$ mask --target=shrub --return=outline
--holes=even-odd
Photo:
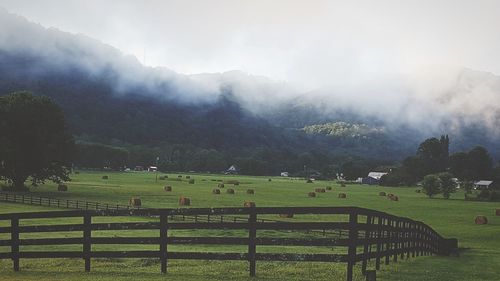
[[[422,187],[425,194],[430,198],[431,198],[435,195],[440,193],[440,180],[438,176],[436,175],[429,175],[425,176],[422,183]]]
[[[230,194],[235,194],[235,193],[234,189],[229,188],[228,190],[227,188],[227,193]]]
[[[249,194],[254,194],[254,190],[252,189],[247,189],[246,193]]]
[[[379,196],[386,196],[386,192],[379,192]]]
[[[338,196],[338,198],[345,198],[348,196],[344,193],[339,193]]]
[[[63,191],[63,192],[68,190],[68,189],[67,185],[63,184],[59,184],[58,187],[58,191]]]
[[[236,186],[240,184],[241,183],[237,180],[228,180],[224,182],[224,183],[228,184],[232,184]]]
[[[331,186],[327,186],[326,189],[326,190],[331,191],[332,189],[332,187]]]
[[[188,181],[189,184],[194,184],[195,182],[195,180],[193,179],[189,179],[189,183]]]
[[[316,193],[314,192],[309,192],[308,195],[308,197],[316,197]]]
[[[105,175],[103,176],[102,177],[103,180],[107,180],[110,178],[106,175]]]

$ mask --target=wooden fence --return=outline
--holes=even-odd
[[[253,207],[249,208],[200,208],[166,209],[94,210],[81,210],[4,214],[0,214],[0,221],[7,225],[0,227],[0,234],[10,234],[10,239],[0,240],[0,247],[9,247],[10,251],[0,253],[0,259],[12,259],[15,272],[20,269],[20,259],[37,258],[82,258],[85,262],[85,270],[90,271],[92,258],[158,258],[161,262],[161,272],[166,274],[168,261],[173,259],[230,260],[239,260],[248,261],[250,277],[256,275],[256,261],[290,261],[339,262],[347,264],[346,280],[351,281],[355,264],[360,262],[362,274],[366,274],[369,265],[378,270],[382,263],[388,264],[399,259],[434,254],[447,255],[457,247],[457,239],[445,239],[431,228],[423,223],[377,211],[355,207]],[[340,238],[296,237],[263,237],[258,235],[260,230],[274,230],[279,235],[281,230],[293,231],[315,230],[319,229],[341,230],[349,235]],[[168,245],[243,245],[248,249],[244,252],[184,252],[168,251]],[[310,246],[342,249],[331,254],[319,254],[289,253],[280,248],[280,253],[257,253],[257,246]],[[169,219],[176,216],[222,216],[233,215],[246,217],[246,221],[220,221],[216,220],[200,222],[173,221]],[[119,250],[118,245],[116,251],[93,251],[91,245],[116,244],[158,245],[158,250]],[[101,223],[91,222],[94,217],[114,217],[116,216],[144,216],[157,217],[157,220],[148,222],[121,222]],[[83,245],[83,251],[22,251],[20,247],[30,245]],[[72,238],[43,238],[31,239],[21,238],[24,233],[45,233],[68,232],[80,232],[82,237]],[[215,230],[229,229],[246,231],[245,237],[209,237],[200,230]],[[78,218],[82,218],[83,224],[31,224],[38,219],[67,218]],[[259,216],[294,214],[296,218],[285,221],[259,220]],[[315,215],[327,215],[328,221],[300,221],[299,216],[304,214]],[[156,235],[148,237],[126,237],[133,230],[153,230]],[[183,237],[172,236],[170,230],[189,229],[193,235],[197,233],[201,236]],[[113,236],[97,237],[92,236],[93,231],[109,231],[114,230]],[[23,220],[30,220],[28,225],[22,224]],[[124,233],[123,237],[117,237],[115,233]]]

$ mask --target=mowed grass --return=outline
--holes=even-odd
[[[423,194],[414,192],[416,188],[390,188],[375,186],[349,185],[343,188],[334,182],[317,181],[309,184],[302,180],[274,177],[264,177],[182,174],[182,181],[176,181],[178,174],[168,174],[168,179],[155,181],[155,173],[139,172],[83,172],[72,176],[73,180],[68,184],[69,192],[58,192],[56,185],[49,184],[32,189],[33,195],[59,198],[84,200],[126,205],[131,197],[141,197],[143,207],[168,208],[177,208],[180,195],[191,198],[191,207],[241,207],[246,200],[256,202],[257,206],[356,206],[379,210],[425,222],[445,237],[459,238],[460,257],[418,257],[385,266],[378,273],[378,280],[500,280],[500,221],[500,217],[494,217],[495,208],[500,208],[500,203],[491,203],[464,201],[462,190],[453,195],[451,199],[428,199]],[[55,259],[51,260],[22,260],[20,273],[12,273],[11,262],[7,260],[0,261],[0,280],[293,280],[344,280],[346,264],[323,263],[257,262],[257,278],[248,278],[247,262],[189,261],[170,261],[168,275],[159,275],[159,262],[147,259],[97,259],[92,261],[92,272],[83,273],[83,260]],[[48,210],[52,208],[1,203],[1,213],[28,211]],[[213,246],[197,246],[196,251],[246,251],[240,246],[218,248]],[[221,180],[238,180],[240,185],[225,184],[220,195],[211,194]],[[316,198],[307,198],[307,192],[330,185],[333,190],[318,194]],[[475,215],[486,215],[490,221],[488,225],[474,225]],[[398,203],[377,195],[381,191],[396,194],[399,198]],[[317,247],[309,249],[304,247],[294,249],[301,252],[322,252],[331,250]],[[236,236],[245,234],[228,231],[222,231],[213,235],[224,236]],[[94,249],[103,250],[124,249],[124,246],[112,245]],[[326,219],[322,217],[298,216],[291,220]],[[257,251],[286,251],[281,248],[261,247]],[[113,218],[113,220],[133,221],[149,219],[143,218]],[[173,192],[164,192],[163,185],[172,185]],[[54,223],[71,223],[68,219],[50,220]],[[347,193],[347,199],[336,198],[339,192]],[[355,280],[364,280],[357,267]],[[189,250],[194,248],[175,246],[172,250]],[[147,236],[147,232],[137,231],[130,235]],[[236,194],[232,195],[225,193],[228,188],[236,189]],[[180,231],[174,234],[181,236],[194,234]],[[255,189],[255,195],[246,194],[247,189]],[[195,184],[189,184],[186,175],[195,180]],[[138,245],[126,249],[154,247]],[[69,237],[76,234],[60,233],[61,237]],[[123,234],[107,232],[107,236]],[[82,246],[68,246],[75,250]],[[109,179],[103,180],[102,175],[107,175]],[[1,247],[1,251],[9,250]]]

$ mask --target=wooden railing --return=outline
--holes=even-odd
[[[35,205],[51,207],[74,209],[89,210],[122,210],[139,209],[142,207],[132,207],[128,205],[114,204],[108,203],[104,203],[92,201],[76,200],[55,198],[36,196],[29,194],[20,193],[0,192],[0,201],[6,202],[27,204],[31,205]]]
[[[368,276],[372,276],[373,271],[367,274],[369,264],[378,270],[382,263],[388,264],[391,260],[396,261],[400,258],[437,254],[447,255],[457,247],[457,239],[445,239],[431,228],[423,223],[377,211],[354,207],[253,207],[247,208],[136,209],[126,210],[85,210],[0,214],[0,222],[7,225],[0,227],[0,234],[10,234],[10,239],[0,240],[0,247],[10,247],[10,251],[0,253],[0,259],[12,259],[15,272],[20,269],[20,259],[33,258],[82,258],[85,262],[85,270],[90,272],[91,258],[158,258],[161,262],[161,272],[166,274],[168,261],[174,259],[229,260],[248,260],[250,276],[256,276],[256,261],[290,261],[341,262],[347,264],[346,280],[352,281],[355,263],[361,263],[361,271]],[[246,245],[246,252],[181,252],[168,250],[168,245]],[[299,253],[289,253],[281,248],[279,253],[257,253],[257,246],[300,246],[323,247],[338,249],[330,254]],[[342,230],[348,236],[333,238],[304,237],[300,235],[290,238],[290,232],[285,238],[280,230],[294,231],[313,230],[319,229]],[[236,215],[247,219],[231,222],[214,220],[207,222],[170,221],[170,218],[178,216],[219,216]],[[94,251],[91,245],[118,244],[158,245],[160,250],[120,250],[118,245],[116,251]],[[157,218],[153,221],[145,222],[118,222],[100,223],[92,222],[94,217],[115,217],[117,216],[147,216]],[[20,246],[76,245],[83,245],[83,251],[21,251]],[[67,232],[80,232],[82,237],[72,238],[58,238],[54,237],[33,239],[21,238],[25,233],[48,233]],[[245,237],[224,237],[204,236],[203,230],[245,230]],[[83,218],[83,223],[75,224],[32,224],[39,219],[66,218],[79,218]],[[273,215],[294,213],[295,218],[284,221],[259,220],[259,217]],[[130,230],[152,230],[154,235],[146,237],[130,237]],[[176,237],[171,232],[180,229],[187,230],[196,235],[188,237]],[[102,232],[97,238],[92,235],[92,231],[111,231],[115,231],[112,236],[102,237]],[[258,235],[261,230],[273,231],[282,237],[267,237]],[[321,221],[310,219],[322,217]],[[25,220],[29,220],[28,224],[21,224]],[[117,233],[123,234],[123,237],[117,237]],[[306,217],[301,215],[315,215]]]

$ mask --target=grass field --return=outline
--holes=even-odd
[[[130,197],[136,196],[141,198],[144,207],[170,208],[178,207],[178,199],[181,195],[191,198],[191,207],[241,207],[244,201],[254,201],[259,206],[356,206],[374,209],[422,221],[446,237],[459,239],[460,257],[419,257],[385,266],[377,273],[379,280],[500,280],[500,221],[500,217],[494,217],[495,208],[500,208],[500,203],[491,203],[464,201],[462,190],[453,195],[451,199],[428,199],[423,194],[415,192],[415,188],[390,188],[375,186],[349,185],[343,188],[334,182],[317,182],[308,184],[304,181],[285,178],[254,177],[189,174],[196,182],[190,185],[183,174],[182,181],[177,181],[177,174],[170,174],[168,179],[155,181],[155,173],[139,172],[118,173],[82,172],[72,176],[68,192],[58,192],[55,185],[49,184],[31,189],[34,195],[93,201],[126,205]],[[159,275],[159,264],[156,260],[139,259],[113,260],[105,259],[93,261],[91,273],[83,273],[83,260],[60,259],[56,260],[21,260],[21,273],[12,272],[11,261],[5,260],[0,261],[0,280],[344,280],[345,264],[262,262],[257,263],[257,278],[248,279],[247,262],[187,261],[171,261],[168,275]],[[0,203],[0,213],[47,210],[47,208],[15,204]],[[236,179],[241,183],[237,186],[226,184],[220,195],[212,195],[212,189],[217,188],[218,181]],[[315,188],[332,186],[333,190],[321,194],[316,198],[308,198],[307,193]],[[490,224],[481,226],[473,225],[475,215],[487,215]],[[401,201],[395,202],[377,195],[381,191],[397,194]],[[163,191],[163,185],[172,185],[173,191],[168,193]],[[235,188],[236,194],[232,195],[224,193],[227,188]],[[336,198],[339,191],[348,194],[346,199]],[[356,280],[364,280],[356,268]],[[255,189],[255,195],[246,194],[247,189]],[[109,175],[109,180],[103,180],[102,175]],[[52,221],[61,223],[63,219]]]

